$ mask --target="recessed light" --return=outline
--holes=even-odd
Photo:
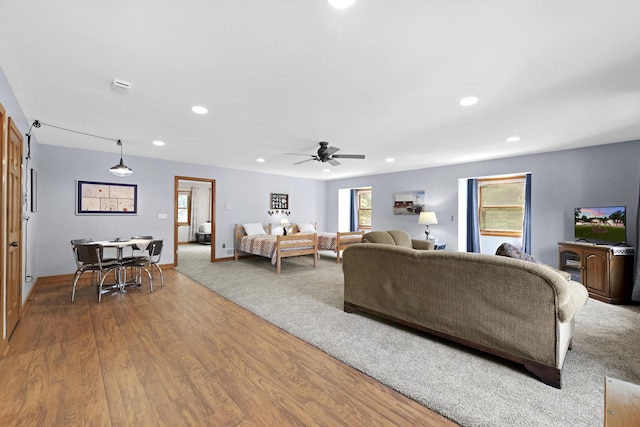
[[[265,159],[263,158],[258,158],[257,157],[256,162],[260,163],[264,163],[265,161]]]
[[[335,8],[340,9],[344,9],[349,7],[356,1],[354,0],[328,0],[329,4]]]
[[[476,104],[479,100],[477,97],[473,96],[467,96],[469,97],[462,98],[459,103],[462,106],[471,106]]]
[[[154,140],[152,143],[154,144],[152,145],[159,146],[163,146],[166,144],[162,141],[158,140]]]
[[[393,158],[388,158],[387,157],[386,162],[391,163],[395,161],[395,159]]]
[[[193,112],[197,114],[203,115],[208,113],[208,109],[202,106],[193,106],[192,109]]]
[[[506,139],[507,142],[516,142],[520,140],[520,137],[518,136],[511,136]]]
[[[323,169],[324,174],[325,173],[328,173],[332,170],[328,169]]]

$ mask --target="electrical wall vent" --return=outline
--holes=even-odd
[[[114,79],[111,84],[111,88],[114,90],[122,92],[128,92],[131,88],[131,84],[128,82],[118,79]]]

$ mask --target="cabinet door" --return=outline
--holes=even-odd
[[[585,251],[584,267],[583,274],[584,284],[589,291],[605,296],[609,296],[609,279],[607,257],[607,252],[597,252]]]

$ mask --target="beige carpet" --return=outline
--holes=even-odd
[[[179,271],[267,320],[463,426],[603,426],[604,377],[609,376],[640,384],[640,306],[614,306],[591,300],[577,316],[573,350],[569,352],[565,362],[563,390],[559,390],[541,383],[520,366],[453,344],[361,315],[344,313],[342,305],[343,292],[342,271],[333,259],[324,256],[315,270],[310,257],[285,260],[279,276],[267,259],[253,258],[237,261],[210,263],[197,244],[179,248]]]

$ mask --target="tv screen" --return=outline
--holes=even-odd
[[[614,243],[622,243],[626,241],[626,206],[609,206],[605,207],[587,207],[575,208],[574,212],[575,224],[575,229],[574,233],[577,240]]]

